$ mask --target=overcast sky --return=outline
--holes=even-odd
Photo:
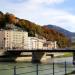
[[[59,26],[64,28],[72,32],[75,32],[75,0],[0,0],[0,11],[4,12],[4,13],[8,12],[14,14],[18,17],[20,18],[29,20],[37,24],[44,25],[51,24]]]

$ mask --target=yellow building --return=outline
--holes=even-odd
[[[1,30],[0,33],[0,48],[7,49],[17,49],[15,48],[20,49],[26,49],[27,47],[27,45],[28,33],[23,31],[19,31],[7,30]]]

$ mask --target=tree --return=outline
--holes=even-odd
[[[5,28],[5,22],[6,24],[5,19],[5,18],[4,14],[0,11],[0,28]]]
[[[5,19],[7,23],[12,24],[12,23],[15,24],[16,23],[16,19],[15,15],[8,13],[5,14]]]

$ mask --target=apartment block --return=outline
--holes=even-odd
[[[1,30],[0,33],[0,48],[7,49],[26,49],[27,47],[27,45],[28,33],[23,31],[19,31],[7,30]]]

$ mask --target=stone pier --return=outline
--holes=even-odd
[[[46,53],[44,52],[33,52],[32,55],[32,62],[41,62],[46,60]]]

